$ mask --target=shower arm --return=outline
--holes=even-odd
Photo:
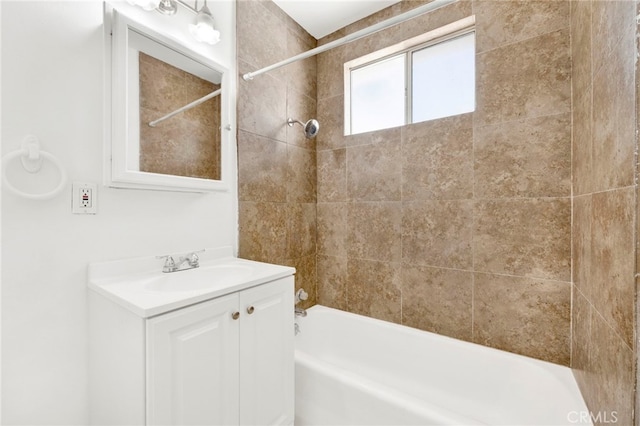
[[[434,1],[378,23],[323,45],[258,70],[244,74],[242,77],[245,81],[252,80],[254,77],[281,67],[316,55],[359,39],[374,33],[385,29],[413,18],[458,1],[459,0],[434,0]]]
[[[301,122],[302,121],[296,119],[288,118],[287,123],[288,125],[292,127],[295,123],[297,123],[304,127],[305,125],[305,123]]]

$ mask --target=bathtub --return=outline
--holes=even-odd
[[[330,425],[559,425],[590,424],[588,412],[569,368],[395,324],[316,305],[308,310],[307,317],[297,319],[300,331],[295,338],[295,367],[296,379],[295,426]]]

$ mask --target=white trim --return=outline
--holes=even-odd
[[[105,145],[106,163],[105,172],[105,184],[112,187],[193,192],[229,191],[232,178],[230,158],[232,134],[232,127],[230,123],[231,76],[226,67],[188,48],[179,42],[137,22],[109,5],[105,5],[105,20],[106,35],[107,59],[110,63],[111,78],[107,80],[105,97],[111,101],[108,107],[112,124]],[[159,174],[139,171],[129,163],[137,163],[137,143],[127,143],[139,139],[139,131],[137,81],[132,81],[128,76],[131,67],[137,67],[137,62],[130,59],[129,38],[132,34],[136,37],[144,36],[159,46],[163,46],[179,55],[186,57],[194,62],[193,74],[221,84],[221,180],[216,180]],[[214,69],[222,75],[221,81],[209,75]]]

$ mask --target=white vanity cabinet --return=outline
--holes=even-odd
[[[294,284],[293,271],[285,276],[147,317],[103,290],[89,291],[90,311],[90,416],[91,424],[133,425],[293,425],[294,393],[293,302]]]
[[[272,283],[266,284],[156,317],[147,321],[147,420],[149,425],[285,425],[293,423],[293,327],[291,322],[293,285],[286,278]]]

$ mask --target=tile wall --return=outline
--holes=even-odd
[[[614,412],[619,424],[632,425],[636,353],[634,313],[636,292],[635,288],[637,211],[635,175],[636,171],[636,86],[636,1],[573,1],[571,7],[573,114],[573,260],[572,367],[590,411],[610,420]]]
[[[289,116],[304,122],[316,115],[316,58],[311,58],[259,76],[247,83],[239,76],[238,111],[239,235],[239,255],[244,258],[293,266],[297,269],[296,288],[304,287],[310,296],[305,306],[316,304],[316,161],[315,140],[305,138],[301,126],[290,127],[285,123]],[[237,2],[237,49],[239,75],[255,70],[315,47],[317,42],[271,1],[243,0]]]
[[[571,69],[568,1],[463,1],[318,56],[318,115],[323,128],[317,140],[318,182],[318,302],[327,305],[566,365],[570,363],[571,266]],[[473,14],[476,18],[477,83],[476,110],[472,113],[353,136],[343,136],[343,62]],[[414,7],[424,2],[404,1],[319,41],[325,42]]]
[[[634,285],[637,206],[634,180],[636,139],[635,15],[636,1],[463,1],[303,62],[274,71],[239,87],[240,256],[294,265],[298,268],[297,284],[311,292],[310,301],[395,322],[566,365],[571,365],[592,413],[606,421],[615,410],[618,424],[633,424],[635,358]],[[477,18],[477,107],[474,113],[354,136],[343,136],[343,62],[472,14]],[[238,52],[240,73],[264,66],[316,45],[314,41],[270,1],[238,1]],[[327,42],[426,2],[406,0],[318,41]],[[298,129],[288,129],[283,121],[291,114],[304,121],[317,113],[322,129],[316,141],[305,140]]]

